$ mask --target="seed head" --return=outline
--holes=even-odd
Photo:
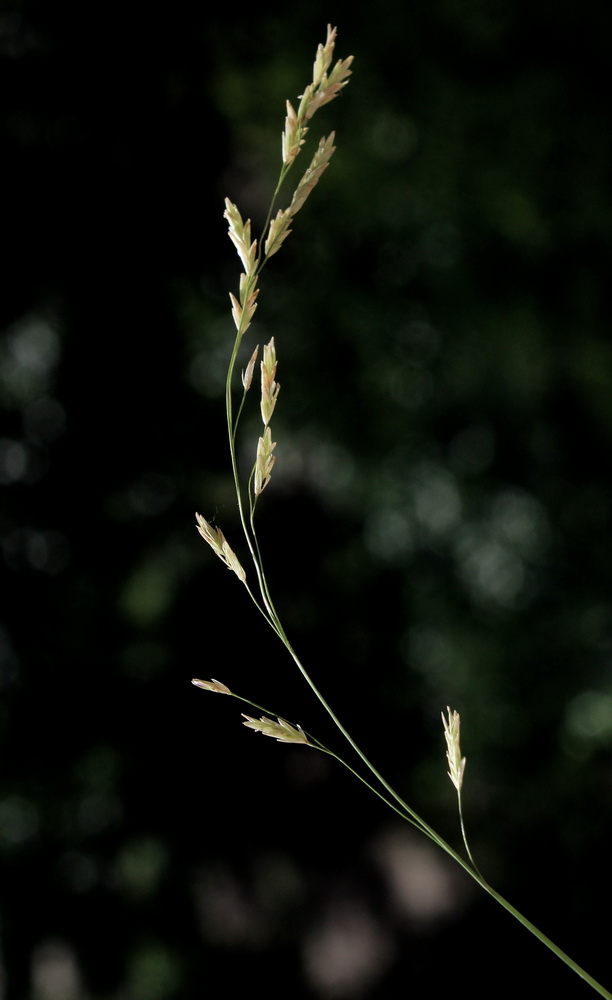
[[[246,574],[236,555],[225,538],[220,528],[213,527],[202,515],[196,513],[196,523],[197,529],[200,534],[213,550],[229,569],[236,573],[241,582],[246,583]]]
[[[309,166],[303,175],[295,191],[287,214],[292,218],[300,209],[328,166],[330,159],[336,148],[333,144],[335,136],[334,131],[326,138],[322,136],[318,147]]]
[[[351,74],[350,67],[353,61],[353,55],[338,61],[328,76],[328,72],[332,61],[337,29],[328,25],[327,37],[325,46],[319,45],[313,69],[313,82],[309,84],[301,98],[298,114],[299,121],[310,119],[319,108],[333,100],[348,82],[348,78]]]
[[[276,442],[272,442],[270,426],[266,426],[263,437],[259,437],[257,452],[253,487],[255,497],[260,494],[270,481],[272,470],[276,460],[273,451],[276,446]]]
[[[256,361],[259,349],[259,345],[257,345],[250,359],[245,371],[242,374],[242,381],[245,392],[248,391],[251,385]]]
[[[280,248],[283,242],[292,231],[289,227],[290,220],[293,213],[290,208],[283,210],[279,210],[275,218],[271,220],[266,241],[264,247],[264,251],[267,259],[276,253]]]
[[[226,198],[224,216],[228,223],[228,234],[234,245],[243,265],[245,273],[249,276],[253,273],[256,261],[257,241],[251,242],[251,220],[244,222],[236,205]]]
[[[308,122],[319,108],[333,100],[347,83],[351,72],[350,67],[353,61],[353,56],[338,61],[330,72],[337,30],[328,25],[325,45],[319,44],[313,68],[313,78],[300,97],[300,103],[296,112],[292,104],[288,101],[284,133],[282,139],[282,157],[284,165],[291,164],[300,151],[308,129]]]
[[[284,164],[291,163],[298,154],[305,140],[304,138],[307,128],[301,128],[294,108],[290,101],[286,101],[286,106],[287,112],[285,122],[285,130],[282,137],[282,159]]]
[[[243,713],[243,716],[247,721],[242,724],[248,727],[260,732],[264,735],[274,738],[281,742],[286,742],[308,744],[308,739],[301,727],[294,727],[284,720],[279,717],[277,722],[264,716],[257,720]]]
[[[195,679],[192,679],[192,684],[204,690],[230,695],[233,694],[226,685],[219,681],[214,679],[208,680]]]
[[[263,359],[261,363],[261,413],[264,426],[268,425],[271,419],[276,403],[280,387],[275,381],[277,363],[274,338],[268,344],[263,347]]]
[[[447,757],[449,768],[448,774],[458,793],[460,793],[462,785],[466,762],[466,757],[461,758],[460,741],[460,714],[456,711],[451,712],[450,708],[447,707],[448,719],[446,719],[443,712],[441,713],[447,747]]]

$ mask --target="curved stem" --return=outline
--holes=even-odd
[[[460,792],[458,801],[461,832],[468,860],[461,856],[406,803],[371,762],[349,733],[317,687],[291,645],[275,607],[265,575],[264,566],[255,528],[255,513],[256,499],[252,494],[252,474],[246,487],[249,499],[249,510],[247,515],[236,455],[236,433],[245,400],[244,392],[235,420],[233,414],[232,387],[235,366],[244,331],[242,318],[235,340],[227,372],[225,396],[227,425],[232,472],[241,525],[256,573],[261,602],[245,581],[245,586],[255,605],[286,648],[304,679],[321,705],[362,763],[380,786],[376,787],[342,758],[316,741],[309,744],[339,762],[392,810],[422,833],[443,850],[458,864],[497,902],[602,997],[612,1000],[612,994],[588,974],[502,896],[491,887],[481,874],[473,859],[466,836]],[[267,261],[264,239],[270,225],[277,198],[286,176],[294,161],[283,164],[269,208],[261,238],[258,242],[255,266],[249,274],[255,288],[256,280]],[[240,700],[259,708],[255,703],[234,695]],[[301,120],[298,127],[306,130]]]

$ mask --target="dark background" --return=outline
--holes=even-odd
[[[474,854],[490,881],[592,974],[610,986],[610,832],[612,828],[612,621],[610,264],[612,247],[609,4],[445,0],[215,9],[179,0],[170,5],[15,2],[0,3],[2,218],[0,509],[3,568],[0,626],[0,998],[6,1000],[185,1000],[265,989],[299,998],[494,997],[590,996],[587,987],[453,866],[331,763],[303,747],[283,746],[241,728],[238,703],[193,689],[191,676],[214,677],[301,724],[340,751],[342,744],[240,586],[196,536],[194,510],[217,522],[242,555],[226,450],[222,383],[234,333],[227,302],[240,270],[221,215],[226,194],[261,226],[278,170],[285,100],[302,92],[328,21],[339,26],[337,56],[356,56],[351,85],[313,121],[312,138],[336,128],[338,152],[281,253],[263,274],[259,309],[244,354],[275,336],[282,390],[273,425],[279,460],[260,507],[260,529],[273,593],[294,645],[356,739],[419,813],[459,846],[454,791],[447,778],[440,712],[448,703],[461,712],[467,767],[464,803]],[[248,466],[259,434],[255,397],[240,444]]]

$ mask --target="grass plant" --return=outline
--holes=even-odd
[[[462,803],[466,759],[461,755],[459,714],[449,708],[442,718],[449,777],[456,791],[459,821],[465,854],[458,853],[399,795],[361,750],[316,685],[291,644],[273,600],[256,531],[256,511],[260,496],[271,482],[275,461],[272,421],[279,396],[275,339],[264,345],[259,365],[260,377],[259,404],[263,428],[255,450],[253,465],[245,483],[241,478],[236,453],[238,426],[252,386],[260,348],[253,349],[241,375],[242,393],[239,404],[235,407],[235,376],[239,358],[244,352],[243,342],[258,305],[260,277],[266,264],[280,249],[291,232],[294,219],[328,167],[335,149],[333,132],[320,139],[308,167],[300,177],[285,208],[277,207],[285,181],[302,151],[315,112],[337,97],[349,81],[353,56],[333,62],[337,30],[328,25],[326,41],[318,46],[312,79],[300,97],[297,109],[288,101],[281,147],[282,166],[260,239],[253,239],[250,219],[245,222],[237,206],[227,199],[224,213],[232,240],[242,265],[237,296],[230,292],[231,310],[236,332],[227,370],[225,400],[229,453],[242,532],[252,567],[249,575],[219,527],[213,526],[200,514],[196,514],[197,530],[230,571],[234,573],[274,633],[284,645],[293,662],[358,759],[354,766],[338,753],[323,744],[297,724],[277,715],[233,691],[222,681],[194,679],[193,684],[206,691],[227,695],[262,713],[259,717],[243,713],[245,726],[284,743],[297,743],[335,759],[399,816],[449,855],[480,887],[601,996],[612,1000],[611,994],[485,881],[473,857],[466,832]]]

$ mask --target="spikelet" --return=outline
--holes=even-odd
[[[289,225],[291,218],[294,213],[289,208],[284,210],[279,210],[276,216],[271,220],[266,241],[264,247],[266,258],[270,257],[278,251],[284,241],[291,232]]]
[[[270,480],[273,467],[275,463],[275,456],[272,454],[277,442],[272,442],[271,433],[271,428],[267,426],[262,437],[259,437],[255,467],[253,489],[256,497],[265,489]]]
[[[259,349],[259,345],[257,345],[252,355],[246,368],[242,373],[242,382],[245,392],[248,391],[251,385],[256,361]]]
[[[291,164],[301,150],[308,128],[307,123],[319,108],[333,100],[347,83],[351,72],[350,67],[353,61],[353,56],[338,61],[329,74],[336,39],[337,29],[328,25],[325,45],[319,44],[313,68],[313,79],[301,96],[297,113],[290,101],[286,101],[287,112],[285,122],[285,128],[282,138],[282,160],[285,165]]]
[[[263,354],[263,359],[261,363],[261,402],[260,406],[263,423],[266,428],[271,419],[276,403],[280,389],[280,385],[275,382],[275,377],[277,365],[274,338],[272,338],[268,345],[264,345]]]
[[[460,717],[457,711],[452,712],[447,706],[448,717],[448,721],[442,711],[442,718],[447,748],[446,754],[449,767],[448,774],[458,793],[461,792],[466,762],[466,757],[461,758],[460,739]]]
[[[257,240],[251,242],[251,221],[243,222],[241,215],[236,205],[226,198],[224,217],[228,222],[228,234],[234,245],[240,258],[247,276],[252,274],[255,266],[256,258]]]
[[[256,307],[258,292],[256,285],[257,273],[257,240],[251,241],[251,221],[244,222],[238,209],[230,200],[226,199],[224,216],[228,222],[228,233],[236,249],[244,268],[244,272],[240,275],[239,290],[239,299],[230,291],[230,297],[232,308],[232,314],[237,331],[242,335],[247,330],[252,320]]]
[[[216,679],[204,680],[194,678],[191,682],[194,685],[204,690],[228,695],[232,694],[231,690],[224,684]]]
[[[297,115],[291,102],[287,100],[286,105],[287,112],[285,122],[285,130],[282,137],[282,160],[284,164],[288,164],[292,162],[299,152],[305,140],[304,138],[308,128],[300,128]]]
[[[348,82],[348,78],[351,74],[350,67],[353,61],[353,56],[338,61],[328,77],[328,71],[331,65],[337,31],[328,24],[326,45],[318,45],[317,54],[313,69],[313,80],[302,94],[297,116],[299,121],[308,121],[318,109],[333,100]]]
[[[236,555],[227,542],[220,528],[215,528],[200,514],[196,512],[196,524],[198,532],[211,547],[216,554],[225,564],[228,568],[234,572],[244,584],[246,581],[246,574]]]
[[[332,28],[328,23],[327,30],[327,36],[325,45],[319,43],[313,68],[313,86],[318,87],[324,79],[332,60],[337,32],[337,28]]]
[[[257,720],[243,713],[242,714],[247,721],[242,724],[256,731],[260,732],[264,735],[274,738],[281,742],[300,743],[305,744],[309,743],[307,736],[300,727],[294,727],[279,717],[277,722],[264,716]]]
[[[333,144],[336,133],[332,132],[327,138],[322,137],[318,147],[309,166],[302,177],[294,193],[288,213],[291,218],[298,212],[328,166],[330,159],[336,148]]]

